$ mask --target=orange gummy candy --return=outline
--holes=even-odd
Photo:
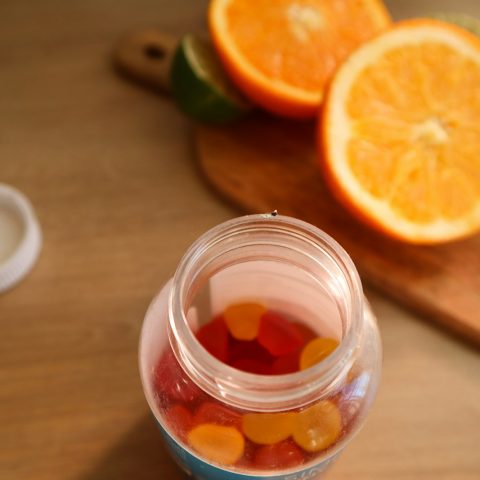
[[[337,348],[339,344],[337,340],[330,338],[316,338],[310,341],[303,349],[300,356],[300,370],[304,370],[318,363],[324,359],[328,356]]]
[[[205,423],[193,428],[188,434],[188,442],[197,452],[208,460],[219,464],[228,465],[234,464],[242,457],[245,446],[245,440],[242,434],[236,428],[209,423]]]
[[[291,435],[294,427],[295,418],[296,414],[292,413],[252,413],[243,415],[243,421],[242,425],[243,431],[246,437],[253,442],[264,445],[271,445],[286,439]]]
[[[335,404],[327,400],[324,400],[302,411],[297,414],[293,432],[293,438],[296,443],[307,452],[316,452],[325,449],[331,445],[339,438],[342,427],[342,421],[340,413]]]
[[[261,316],[266,312],[266,308],[258,303],[239,303],[228,306],[224,312],[224,318],[231,335],[236,339],[241,340],[252,340],[257,337],[260,323]]]

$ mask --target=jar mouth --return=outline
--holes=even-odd
[[[170,343],[177,359],[194,382],[212,396],[239,408],[261,411],[279,411],[303,406],[327,396],[340,387],[344,377],[352,364],[363,317],[363,293],[360,279],[352,260],[341,246],[323,231],[303,221],[275,214],[249,215],[226,222],[208,231],[195,242],[184,255],[175,273],[168,303]],[[189,325],[186,312],[194,285],[211,276],[220,269],[218,261],[240,248],[246,250],[241,259],[230,260],[230,264],[252,261],[253,257],[267,260],[286,261],[281,254],[269,252],[273,250],[288,251],[312,267],[308,273],[313,279],[316,271],[331,269],[334,284],[340,302],[342,329],[340,344],[326,359],[307,369],[293,373],[281,375],[258,375],[239,370],[224,363],[208,353],[199,343]]]

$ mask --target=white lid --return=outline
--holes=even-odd
[[[40,227],[30,202],[21,192],[5,184],[0,183],[0,293],[15,285],[27,275],[35,263],[41,250],[42,240]]]

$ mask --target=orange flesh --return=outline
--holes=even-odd
[[[466,215],[475,208],[480,198],[480,127],[478,123],[480,116],[480,65],[460,55],[449,46],[431,41],[418,46],[404,46],[389,51],[377,62],[360,73],[347,99],[346,110],[352,122],[354,134],[347,146],[349,166],[360,183],[372,196],[386,200],[398,215],[416,223],[428,223],[440,218],[452,220]]]
[[[314,92],[321,91],[338,64],[358,45],[369,38],[379,30],[377,16],[371,14],[373,4],[378,8],[377,2],[352,0],[346,0],[333,2],[325,0],[255,0],[254,5],[251,0],[236,0],[229,3],[226,12],[227,27],[237,47],[244,57],[260,72],[272,80],[279,80],[290,85]]]

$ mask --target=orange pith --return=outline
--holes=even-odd
[[[275,113],[293,117],[308,117],[314,115],[322,101],[325,87],[339,63],[360,44],[373,36],[389,25],[390,19],[381,0],[340,0],[333,2],[328,0],[211,0],[209,15],[210,32],[217,50],[232,78],[246,95],[261,106]]]
[[[474,232],[480,228],[480,112],[480,40],[458,28],[442,22],[424,19],[402,22],[359,48],[337,72],[329,90],[320,126],[322,139],[323,165],[326,177],[339,200],[364,220],[391,235],[415,243],[437,243],[462,237]]]

